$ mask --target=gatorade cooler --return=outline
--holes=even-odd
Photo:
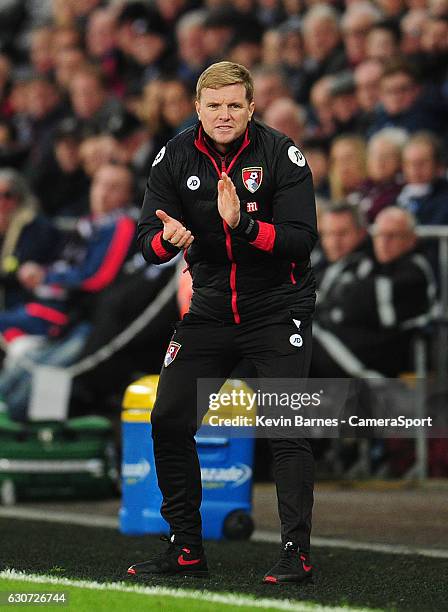
[[[160,514],[162,498],[157,482],[151,433],[150,417],[156,395],[158,375],[144,377],[129,386],[124,394],[122,419],[123,452],[122,475],[122,505],[120,511],[120,529],[122,533],[132,535],[168,533],[169,527]],[[252,506],[252,473],[254,446],[254,438],[201,437],[201,428],[196,436],[196,440],[202,476],[203,496],[201,508],[204,539],[248,539],[253,532],[254,524],[250,515]],[[240,381],[227,381],[224,385],[245,385]]]

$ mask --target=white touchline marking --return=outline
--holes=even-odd
[[[83,515],[61,511],[55,511],[16,507],[0,508],[0,518],[7,518],[51,522],[83,526],[118,529],[119,525],[118,518],[98,515]],[[355,541],[347,539],[327,538],[316,536],[311,538],[311,544],[316,547],[343,548],[351,550],[377,552],[388,554],[417,555],[433,558],[448,559],[448,549],[415,547],[400,545]],[[250,541],[280,544],[280,538],[277,532],[256,530]]]
[[[375,552],[390,554],[415,555],[437,558],[448,558],[448,550],[414,547],[402,545],[386,544],[366,542],[361,542],[345,539],[317,537],[311,537],[311,545],[315,547],[343,548],[351,550]],[[260,531],[256,530],[251,538],[254,541],[280,544],[280,539],[277,533],[268,531]]]
[[[32,583],[38,583],[51,584],[57,586],[77,587],[94,590],[102,590],[122,592],[129,592],[151,596],[168,596],[178,598],[183,598],[244,607],[257,608],[271,608],[296,612],[335,612],[339,611],[358,612],[380,612],[375,608],[345,608],[309,603],[301,603],[286,599],[282,600],[265,598],[257,599],[246,596],[195,590],[177,589],[162,587],[148,587],[137,585],[128,585],[123,582],[101,583],[94,581],[76,580],[45,575],[30,574],[12,569],[0,571],[0,579],[20,580]]]

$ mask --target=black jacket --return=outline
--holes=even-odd
[[[436,293],[435,282],[429,264],[423,256],[416,252],[410,252],[387,264],[376,263],[365,251],[359,250],[343,260],[330,265],[320,280],[314,328],[314,337],[349,376],[366,376],[369,371],[378,372],[386,376],[394,376],[410,368],[410,344],[416,330],[425,326],[430,321]],[[320,372],[319,376],[333,376],[331,372]]]
[[[200,124],[186,130],[168,142],[155,159],[146,191],[139,227],[138,238],[144,256],[150,263],[160,263],[173,257],[179,250],[162,239],[162,224],[154,213],[158,209],[183,222],[196,238],[185,256],[193,278],[193,295],[190,313],[236,323],[288,308],[304,313],[312,311],[314,304],[314,280],[309,263],[310,254],[317,238],[315,206],[311,172],[303,156],[289,138],[257,121],[251,121],[245,133],[224,157],[213,149]],[[233,231],[222,219],[217,208],[217,184],[222,171],[226,171],[234,182],[241,202],[241,221]]]

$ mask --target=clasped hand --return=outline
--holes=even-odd
[[[218,182],[218,210],[221,217],[232,229],[238,225],[240,220],[240,201],[236,192],[236,188],[228,175],[223,172],[221,178]],[[179,248],[186,249],[193,243],[194,237],[191,232],[179,221],[170,216],[162,210],[158,209],[155,214],[163,222],[163,239]]]

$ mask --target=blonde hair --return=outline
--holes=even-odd
[[[211,65],[201,74],[198,80],[196,88],[196,96],[199,101],[201,93],[204,88],[218,89],[225,86],[232,85],[240,83],[244,85],[246,92],[246,98],[248,102],[252,102],[254,94],[254,89],[253,80],[249,70],[242,65],[228,61],[222,61]]]

